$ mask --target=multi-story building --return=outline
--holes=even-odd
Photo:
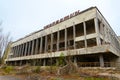
[[[44,27],[44,29],[34,32],[12,43],[11,47],[11,51],[9,54],[7,60],[6,58],[6,63],[10,65],[23,65],[27,63],[32,63],[30,62],[34,61],[34,65],[49,65],[51,58],[52,60],[52,64],[55,64],[62,53],[65,56],[72,56],[72,61],[75,61],[79,63],[86,62],[98,62],[100,67],[105,66],[105,62],[119,62],[120,60],[120,46],[119,39],[109,24],[99,10],[95,7],[91,7],[83,11],[77,11],[48,25]]]

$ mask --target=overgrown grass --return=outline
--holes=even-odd
[[[38,73],[41,71],[41,67],[39,66],[37,66],[33,71],[33,72]]]
[[[13,66],[7,66],[3,68],[5,72],[5,73],[9,73],[13,71]]]

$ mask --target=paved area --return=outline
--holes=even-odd
[[[11,76],[0,76],[0,80],[22,80]]]

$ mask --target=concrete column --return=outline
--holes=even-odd
[[[44,52],[46,53],[47,47],[47,34],[45,37],[45,48]]]
[[[17,58],[19,55],[19,44],[17,47]]]
[[[34,40],[32,40],[32,46],[31,55],[35,54],[34,53]]]
[[[36,60],[33,61],[33,66],[37,65],[36,64]]]
[[[11,47],[11,51],[13,54],[14,56],[14,49],[15,48]]]
[[[40,53],[42,53],[42,38],[41,36],[40,47]]]
[[[21,54],[21,44],[19,47],[19,58]]]
[[[84,38],[85,44],[85,48],[87,48],[87,44],[86,33],[86,24],[87,23],[83,22],[84,30],[84,36],[85,40]]]
[[[20,62],[20,67],[22,64],[22,59]]]
[[[75,23],[73,21],[73,39],[74,43],[73,44],[75,50],[76,48],[75,40],[76,32],[75,27]]]
[[[18,57],[18,46],[16,46],[16,57]]]
[[[18,57],[20,57],[21,49],[21,45],[19,45],[19,48],[18,52],[19,50]]]
[[[67,28],[65,26],[65,51],[67,48]]]
[[[16,60],[14,63],[15,67],[17,64]]]
[[[20,45],[18,45],[18,53],[17,57],[19,57],[20,49]]]
[[[14,55],[13,55],[15,58],[15,47],[13,47],[14,49]]]
[[[101,45],[100,38],[99,27],[98,22],[98,18],[96,18],[98,17],[94,18],[95,26],[95,31],[97,35],[96,39],[97,41],[97,46]]]
[[[21,56],[22,46],[20,43],[20,49],[19,58]]]
[[[101,21],[100,24],[100,28],[99,32],[102,33],[103,33],[103,25]]]
[[[21,46],[22,44],[21,55],[22,57],[24,46],[22,43]]]
[[[25,44],[24,42],[23,45],[22,56],[24,56],[24,52]]]
[[[15,58],[17,54],[17,46],[15,46]]]
[[[15,47],[13,47],[14,53],[13,57],[15,57],[16,50]]]
[[[11,48],[13,55],[14,58],[14,47]]]
[[[46,66],[46,60],[44,58],[43,66]]]
[[[25,47],[25,52],[24,56],[26,56],[27,52],[27,45],[28,47],[27,41]]]
[[[60,34],[58,33],[60,33],[58,28],[57,37],[57,51],[59,51],[59,44]]]
[[[76,57],[74,55],[74,63],[78,62],[77,61]]]
[[[51,31],[51,53],[53,50],[53,33]]]
[[[102,54],[100,54],[99,59],[100,63],[100,67],[104,67],[104,59]]]
[[[16,58],[18,54],[18,46],[16,46]]]
[[[28,45],[28,54],[26,55],[30,55],[30,51],[31,43],[29,40]]]
[[[14,57],[16,57],[17,46],[15,46],[15,53]]]
[[[36,40],[35,52],[35,54],[38,54],[38,37]]]
[[[21,51],[21,45],[19,45],[19,53],[18,57],[20,57]]]

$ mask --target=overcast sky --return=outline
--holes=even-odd
[[[120,35],[120,0],[0,0],[0,23],[2,20],[2,24],[1,27],[3,27],[4,34],[10,32],[10,34],[14,41],[20,38],[25,36],[26,35],[35,31],[44,28],[42,27],[65,16],[78,10],[82,11],[92,6],[97,6],[98,8],[107,20],[113,29],[116,33],[118,35]]]

